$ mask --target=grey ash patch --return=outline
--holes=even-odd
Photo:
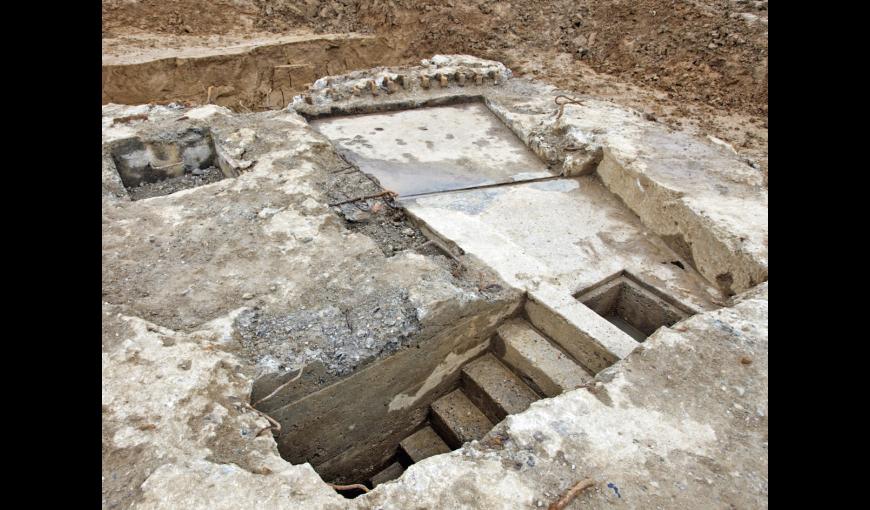
[[[316,183],[326,196],[331,204],[338,204],[331,208],[345,221],[346,228],[366,235],[374,240],[384,255],[390,257],[403,250],[414,248],[428,241],[421,231],[408,220],[402,208],[393,200],[386,196],[355,200],[351,199],[371,196],[385,191],[374,179],[367,176],[347,161],[351,157],[345,155],[344,166],[336,165],[338,169],[327,174]]]
[[[168,178],[157,182],[149,183],[143,183],[138,186],[128,188],[128,194],[132,200],[138,200],[171,194],[179,191],[217,182],[221,180],[225,177],[220,169],[213,167],[203,169],[195,169],[180,176]]]
[[[258,309],[247,310],[237,317],[234,326],[242,347],[242,354],[264,372],[286,371],[317,360],[322,362],[328,372],[340,376],[349,374],[366,361],[390,354],[409,344],[411,336],[420,329],[415,309],[408,299],[406,291],[396,289],[379,293],[346,295],[347,301],[317,308],[296,310],[288,313],[268,313]]]

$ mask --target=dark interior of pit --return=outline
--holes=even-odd
[[[112,158],[122,182],[132,200],[138,200],[165,195],[219,181],[228,176],[219,166],[211,133],[207,129],[197,128],[188,128],[175,133],[162,134],[151,140],[143,140],[139,138],[130,138],[116,143],[112,150]]]
[[[409,466],[426,458],[460,448],[466,442],[481,439],[508,415],[522,412],[535,401],[561,393],[562,389],[553,390],[548,371],[571,372],[572,383],[565,390],[576,388],[592,380],[594,373],[568,354],[554,341],[538,330],[522,312],[517,312],[466,345],[467,359],[448,373],[430,390],[423,391],[430,371],[421,369],[423,360],[433,367],[444,361],[444,342],[435,341],[399,352],[344,379],[319,388],[304,383],[307,392],[299,392],[290,385],[293,401],[289,403],[279,396],[252,398],[254,406],[283,425],[276,439],[282,457],[295,464],[309,462],[325,481],[346,497],[356,497],[377,486],[400,477]],[[534,342],[543,360],[531,368],[515,358],[517,342]],[[416,394],[413,404],[393,407],[393,402],[409,394]],[[459,334],[447,330],[447,338],[456,338]]]
[[[643,342],[659,328],[663,326],[669,327],[677,322],[695,314],[659,291],[645,284],[626,271],[623,271],[575,295],[577,299],[639,342]]]

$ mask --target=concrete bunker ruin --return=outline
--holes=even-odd
[[[215,464],[223,475],[244,477],[265,490],[273,483],[294,496],[279,499],[301,507],[297,489],[333,504],[342,499],[324,483],[356,487],[338,489],[346,505],[404,505],[423,475],[435,490],[452,497],[450,489],[434,488],[439,479],[472,475],[489,468],[487,496],[517,502],[491,487],[491,479],[525,490],[521,503],[541,507],[585,474],[573,471],[588,449],[605,456],[615,440],[622,451],[650,449],[666,458],[671,442],[659,441],[657,433],[690,445],[724,429],[693,416],[695,437],[678,432],[686,416],[671,409],[654,389],[663,383],[656,369],[667,364],[661,351],[698,341],[691,331],[700,324],[714,333],[703,338],[734,334],[707,318],[725,303],[715,274],[734,274],[729,286],[745,291],[747,282],[766,280],[766,262],[751,251],[757,231],[737,232],[747,239],[737,253],[719,239],[742,225],[704,213],[728,200],[742,199],[740,213],[758,205],[749,187],[728,182],[730,195],[713,200],[692,188],[669,194],[665,186],[696,184],[707,194],[722,187],[710,186],[696,161],[719,157],[625,109],[588,99],[585,105],[553,105],[553,90],[530,81],[506,80],[508,71],[498,64],[468,57],[440,58],[400,72],[380,69],[320,80],[291,109],[241,115],[210,105],[188,110],[181,106],[146,108],[149,119],[115,123],[143,111],[116,106],[104,110],[104,302],[124,305],[116,315],[144,317],[133,339],[121,335],[107,364],[118,367],[103,413],[121,423],[131,415],[126,391],[115,391],[133,370],[154,391],[187,374],[197,398],[180,400],[170,413],[134,411],[143,419],[122,431],[137,440],[186,412],[179,428],[209,458],[193,467],[180,465],[152,476],[173,477]],[[149,179],[162,182],[206,165],[220,168],[224,179],[174,195],[140,200],[130,190]],[[156,380],[127,349],[141,349],[143,358],[178,353]],[[613,388],[611,395],[653,387],[650,397],[624,394],[618,407],[594,389]],[[668,426],[626,428],[621,413]],[[646,144],[665,140],[667,169],[654,166],[659,153]],[[211,488],[185,483],[180,498]],[[601,442],[603,426],[624,433]],[[669,244],[670,235],[685,241],[679,253]],[[681,353],[684,368],[694,363],[691,353]],[[673,464],[664,464],[658,476],[669,476]],[[617,461],[617,470],[641,457]],[[719,400],[704,398],[692,410]]]
[[[509,415],[524,412],[533,402],[589,385],[597,373],[615,363],[660,327],[669,327],[697,312],[623,269],[608,278],[575,294],[576,301],[596,313],[577,318],[576,311],[554,310],[549,303],[522,299],[509,310],[480,315],[450,327],[432,339],[388,356],[346,378],[324,385],[301,382],[305,367],[255,387],[251,402],[257,409],[284,424],[277,440],[281,455],[293,464],[308,462],[335,489],[350,498],[400,477],[410,465],[481,439]],[[434,197],[565,179],[543,161],[490,110],[481,96],[454,96],[405,108],[386,106],[359,111],[332,110],[329,114],[307,117],[312,127],[327,138],[349,167],[341,175],[373,182],[381,192],[331,205],[351,229],[365,223],[369,213],[383,203],[411,214],[414,246],[431,245],[454,259],[465,252],[448,236],[440,233],[410,206],[417,197]],[[400,251],[393,245],[383,251],[389,257]],[[685,273],[685,266],[678,260],[669,263]],[[614,348],[607,335],[619,337]],[[403,214],[398,228],[408,228]],[[471,205],[471,214],[477,214],[479,205]],[[616,327],[607,331],[604,320]],[[690,278],[699,278],[690,268]]]

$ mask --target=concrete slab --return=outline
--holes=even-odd
[[[431,456],[449,452],[450,448],[442,439],[431,427],[426,426],[400,442],[400,446],[405,453],[410,457],[413,462],[419,462]]]
[[[495,343],[496,351],[504,362],[529,378],[549,398],[581,386],[591,381],[592,375],[540,334],[525,320],[517,319],[508,322],[499,327]]]
[[[487,354],[467,365],[462,371],[463,377],[464,391],[469,398],[492,422],[497,423],[504,419],[507,415],[520,413],[527,409],[531,403],[539,399],[538,395],[517,376],[503,365],[491,354]]]
[[[461,389],[457,389],[433,403],[431,407],[432,414],[430,418],[432,425],[446,441],[450,445],[455,448],[460,448],[466,442],[480,439],[493,427],[493,423],[471,402]]]
[[[560,288],[567,295],[573,295],[623,270],[629,271],[640,280],[661,290],[689,308],[704,310],[714,308],[713,301],[721,298],[721,294],[663,241],[643,226],[635,215],[627,208],[593,176],[588,176],[424,196],[403,200],[409,213],[436,235],[454,243],[466,253],[476,256],[512,285],[530,290],[545,282]]]
[[[481,103],[467,103],[458,105],[424,108],[394,112],[328,118],[312,121],[312,126],[332,140],[349,160],[358,165],[362,171],[376,177],[384,187],[403,196],[467,188],[477,186],[542,178],[552,176],[543,162],[539,159],[496,117]]]

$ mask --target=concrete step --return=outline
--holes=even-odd
[[[514,414],[524,411],[533,402],[539,399],[539,396],[512,372],[498,361],[490,352],[465,366],[462,371],[463,388],[466,395],[493,423],[497,423],[504,419],[508,414]]]
[[[419,462],[431,456],[452,451],[449,447],[435,431],[431,427],[426,426],[400,442],[400,446],[414,463]]]
[[[431,408],[430,424],[451,448],[459,448],[466,442],[480,439],[493,427],[493,423],[487,418],[479,408],[475,406],[461,390],[458,389],[432,403]]]
[[[576,388],[592,380],[593,376],[538,332],[527,321],[520,319],[515,319],[507,322],[498,328],[494,343],[494,351],[504,363],[529,379],[547,396],[551,397]]]
[[[382,483],[397,479],[404,472],[404,468],[398,461],[393,463],[372,477],[371,482],[373,488]]]

